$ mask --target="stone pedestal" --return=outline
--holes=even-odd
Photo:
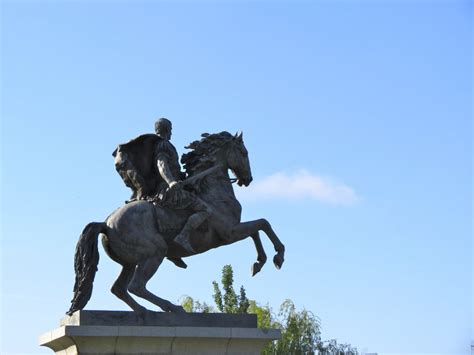
[[[268,342],[280,338],[280,331],[275,329],[258,329],[256,315],[241,314],[237,315],[215,313],[211,314],[196,313],[180,314],[171,313],[149,312],[143,317],[139,317],[133,312],[99,311],[79,311],[62,319],[60,323],[60,327],[41,336],[39,340],[40,345],[49,347],[59,355],[85,355],[114,354],[118,355],[145,354],[259,354]]]

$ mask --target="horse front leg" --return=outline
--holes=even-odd
[[[273,230],[270,223],[265,219],[259,219],[253,221],[243,222],[234,226],[231,233],[233,238],[240,240],[250,235],[251,236],[261,230],[266,234],[272,243],[277,254],[274,256],[273,261],[276,268],[280,269],[284,261],[285,248],[283,244],[279,239]]]
[[[255,245],[255,246],[257,253],[257,262],[253,263],[251,271],[252,271],[252,276],[255,276],[262,268],[265,263],[266,263],[267,257],[262,244],[259,234],[259,232],[257,231],[251,235],[251,237]]]

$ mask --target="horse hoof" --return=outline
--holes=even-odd
[[[251,272],[252,272],[252,276],[255,276],[261,269],[261,267],[260,263],[256,262],[252,265]]]
[[[273,261],[274,264],[277,269],[280,270],[284,261],[283,257],[277,254],[277,255],[274,256]]]

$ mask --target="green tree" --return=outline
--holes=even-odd
[[[283,303],[280,308],[279,314],[280,322],[274,322],[274,327],[281,329],[281,339],[268,345],[264,352],[266,354],[313,354],[317,352],[317,347],[321,340],[320,321],[313,313],[306,310],[298,311],[292,301],[287,299]]]
[[[357,355],[358,353],[357,349],[349,344],[340,344],[334,339],[330,339],[332,340],[325,341],[318,343],[317,349],[319,354],[324,355]]]
[[[199,313],[210,313],[215,311],[213,307],[206,304],[205,302],[195,301],[192,297],[188,296],[184,296],[181,300],[181,304],[185,311],[190,313],[194,312]]]
[[[357,349],[348,344],[340,344],[334,339],[323,341],[321,337],[321,326],[320,319],[311,312],[306,310],[297,310],[293,302],[288,299],[283,302],[276,316],[268,305],[261,306],[254,300],[248,300],[245,289],[242,285],[238,296],[233,287],[233,271],[231,265],[225,265],[222,271],[222,290],[217,282],[213,281],[214,292],[213,296],[217,309],[224,313],[244,313],[257,314],[258,328],[276,328],[281,330],[281,339],[270,343],[261,353],[265,355],[309,354],[330,355],[358,355]],[[213,308],[205,303],[194,301],[191,297],[187,296],[180,302],[187,312],[214,312]]]
[[[217,307],[220,312],[227,313],[247,313],[250,303],[246,295],[245,288],[241,286],[239,295],[236,294],[233,285],[233,270],[231,265],[224,265],[222,272],[222,287],[224,292],[222,293],[218,284],[216,281],[213,281],[214,294],[213,297]]]
[[[257,324],[258,328],[279,328],[273,319],[272,312],[271,308],[267,305],[263,306],[259,306],[255,300],[249,300],[249,307],[247,313],[252,314],[257,314]]]

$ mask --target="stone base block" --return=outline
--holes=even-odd
[[[256,318],[251,315],[195,314],[176,314],[152,312],[144,318],[137,317],[134,312],[116,312],[88,311],[80,311],[63,319],[60,327],[43,335],[39,339],[40,345],[49,347],[59,355],[85,355],[114,354],[118,355],[151,354],[259,354],[268,342],[280,338],[280,331],[275,329],[260,329],[256,327]],[[157,325],[159,321],[167,323],[164,325]],[[199,326],[200,322],[207,326]],[[239,325],[234,328],[233,324]],[[113,323],[108,325],[103,323]]]

